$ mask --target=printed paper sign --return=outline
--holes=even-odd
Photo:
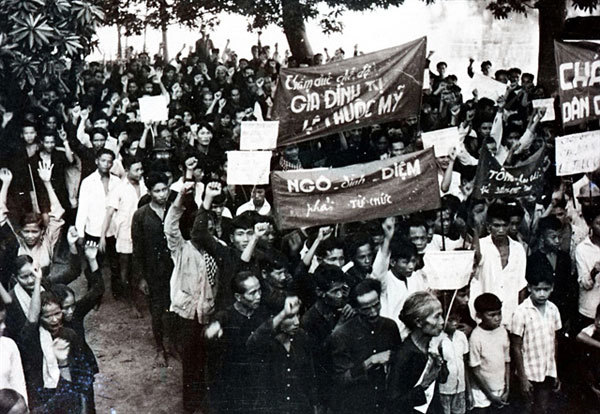
[[[564,42],[555,41],[555,59],[557,67],[558,88],[560,103],[560,111],[564,127],[587,123],[600,118],[600,78],[598,74],[600,67],[600,45],[586,42]]]
[[[424,263],[424,267],[423,271],[427,277],[427,282],[430,288],[436,290],[451,290],[463,288],[469,283],[471,275],[473,271],[474,255],[474,251],[427,251],[423,257]]]
[[[409,43],[325,65],[302,68],[281,68],[278,85],[274,100],[273,119],[280,121],[280,131],[278,139],[278,147],[309,140],[322,136],[333,134],[346,130],[419,115],[425,64],[426,38],[423,37]]]
[[[478,98],[488,98],[497,101],[499,97],[503,96],[505,93],[507,88],[507,84],[502,83],[495,80],[487,76],[481,74],[475,73],[471,81],[470,91],[477,89]]]
[[[263,185],[269,183],[270,164],[272,155],[272,151],[227,151],[227,158],[228,162],[227,167],[227,184],[232,185]]]
[[[271,179],[276,217],[281,229],[305,227],[361,220],[366,220],[440,208],[439,185],[437,179],[437,168],[432,148],[398,157],[340,168],[285,171],[276,171],[272,173]]]
[[[147,96],[139,98],[139,106],[141,122],[159,122],[168,120],[168,110],[167,101],[165,97],[161,95],[157,96]]]
[[[277,138],[279,127],[279,121],[269,121],[257,122],[245,121],[241,123],[240,148],[242,150],[266,150],[275,149],[277,144]]]
[[[449,155],[451,150],[459,145],[459,141],[458,126],[444,129],[427,132],[422,134],[423,147],[426,148],[434,147],[435,156],[438,157]]]
[[[537,99],[532,101],[532,105],[534,109],[541,108],[546,108],[546,112],[540,122],[552,121],[555,120],[554,98],[549,98],[545,99]]]
[[[557,176],[561,176],[581,173],[592,172],[600,168],[600,131],[589,131],[556,138],[555,142],[556,156],[556,172]]]

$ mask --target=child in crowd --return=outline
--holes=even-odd
[[[600,304],[596,309],[596,314],[594,324],[588,326],[579,332],[576,338],[577,341],[582,344],[582,349],[584,356],[581,366],[584,374],[582,383],[589,385],[590,408],[598,405],[600,401]]]
[[[531,412],[535,414],[547,413],[551,390],[559,390],[560,383],[557,376],[556,355],[556,332],[562,328],[560,314],[558,308],[548,300],[553,289],[554,283],[551,273],[543,271],[543,269],[530,267],[526,276],[528,284],[529,297],[520,304],[514,314],[510,328],[511,348],[514,356],[517,375],[521,391],[527,404],[531,406]]]
[[[469,365],[472,371],[473,384],[471,388],[472,414],[484,414],[497,412],[507,405],[510,386],[510,345],[507,330],[501,325],[502,319],[502,303],[496,295],[489,293],[483,293],[476,298],[474,304],[477,315],[481,322],[472,332],[469,342]]]
[[[465,363],[468,362],[469,344],[466,335],[458,329],[461,317],[450,309],[451,312],[447,320],[442,337],[440,348],[442,358],[447,362],[448,376],[445,382],[440,381],[439,390],[443,414],[464,414],[466,411],[466,391],[468,384],[468,378],[465,373]]]

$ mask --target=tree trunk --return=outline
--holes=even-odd
[[[559,39],[563,31],[567,11],[566,8],[566,0],[542,0],[538,2],[537,7],[539,11],[539,45],[538,68],[538,84],[543,86],[548,96],[557,90],[558,86],[557,73],[555,62],[554,49],[554,40]]]
[[[313,58],[313,52],[307,36],[304,18],[302,11],[302,6],[298,0],[281,0],[282,10],[283,29],[289,45],[292,56],[296,59],[298,63],[302,63],[307,60]]]
[[[121,27],[118,23],[117,25],[117,36],[118,34],[117,41],[117,57],[118,59],[122,59],[122,40]]]
[[[162,40],[163,58],[165,63],[169,62],[168,50],[167,43],[167,27],[164,23],[161,28],[162,36]]]

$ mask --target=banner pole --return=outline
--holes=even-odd
[[[444,224],[443,215],[443,208],[441,207],[439,211],[440,215],[440,219],[442,238],[442,251],[446,251],[445,234]]]

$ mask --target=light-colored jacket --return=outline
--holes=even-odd
[[[185,319],[193,319],[197,317],[199,324],[207,324],[209,317],[214,311],[214,295],[208,280],[206,265],[203,255],[190,241],[183,238],[179,227],[180,219],[185,209],[172,205],[168,211],[164,224],[164,228],[168,246],[174,263],[174,267],[170,282],[170,297],[171,301],[170,310]]]

